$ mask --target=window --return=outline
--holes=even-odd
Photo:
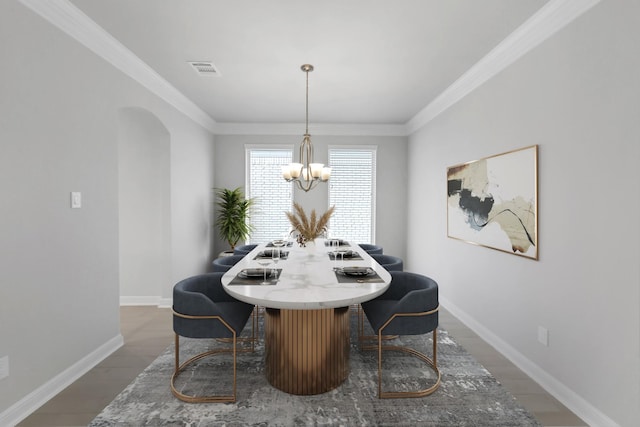
[[[330,230],[335,236],[360,243],[375,243],[375,186],[376,164],[376,147],[343,147],[329,147],[329,163],[332,169],[331,177],[329,181],[329,206],[335,205],[336,209],[330,221]]]
[[[246,146],[247,175],[246,196],[255,199],[255,207],[249,223],[254,227],[249,243],[263,243],[282,236],[290,227],[289,221],[283,212],[290,211],[292,206],[293,190],[291,183],[287,183],[282,177],[281,166],[292,162],[292,148],[288,148],[269,146]]]

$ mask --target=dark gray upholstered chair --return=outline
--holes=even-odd
[[[229,256],[219,257],[212,262],[212,268],[213,272],[220,272],[225,273],[241,260],[246,255],[231,255]],[[254,311],[252,320],[255,330],[255,334],[258,335],[257,325],[258,317],[257,319],[258,312]]]
[[[257,244],[249,244],[247,245],[243,245],[239,246],[234,249],[234,255],[246,255],[250,252],[257,247]]]
[[[381,246],[370,244],[359,244],[359,246],[363,249],[369,254],[383,254],[383,249]]]
[[[371,257],[379,264],[388,271],[403,271],[403,261],[401,258],[389,255],[371,254]]]
[[[390,398],[421,397],[433,393],[440,385],[441,374],[437,366],[437,333],[439,304],[438,297],[438,284],[430,278],[416,273],[391,271],[392,280],[391,285],[385,293],[373,300],[361,303],[362,308],[374,331],[377,335],[377,346],[363,347],[367,349],[378,349],[378,392],[379,398]],[[433,384],[426,388],[417,391],[387,392],[382,391],[382,356],[384,350],[405,352],[422,360],[431,368],[436,375],[436,379]],[[382,344],[384,335],[421,335],[432,331],[432,345],[433,359],[414,349],[408,347]]]
[[[195,276],[182,280],[173,287],[173,327],[175,334],[175,368],[171,380],[171,390],[176,397],[187,402],[236,402],[236,358],[238,337],[245,326],[252,313],[254,306],[237,300],[227,294],[222,287],[221,278],[224,273],[219,272]],[[175,380],[184,369],[194,362],[206,357],[212,356],[219,353],[233,353],[233,392],[229,394],[223,394],[203,396],[196,396],[184,394],[175,387]],[[191,338],[222,338],[232,343],[232,348],[220,348],[203,352],[192,357],[180,365],[180,336]],[[245,339],[251,344],[250,349],[241,351],[253,351],[254,337]]]
[[[389,255],[375,254],[371,254],[371,257],[379,264],[388,271],[403,271],[403,259]],[[378,337],[372,336],[365,337],[363,329],[364,325],[364,321],[363,316],[362,309],[360,305],[358,305],[358,323],[359,339],[360,341],[374,339]],[[386,335],[382,339],[392,339],[397,338],[397,335],[390,336]]]
[[[212,266],[213,272],[223,272],[223,273],[227,271],[241,260],[245,255],[231,255],[229,256],[225,256],[217,258],[212,262]]]

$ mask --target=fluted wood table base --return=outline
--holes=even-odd
[[[349,369],[350,334],[349,329],[349,307],[336,308],[311,310],[291,310],[266,308],[265,313],[265,341],[266,375],[269,382],[275,387],[290,394],[303,395],[321,394],[335,388],[346,380]]]

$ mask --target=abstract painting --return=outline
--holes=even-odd
[[[447,168],[448,201],[447,206],[447,229],[448,237],[538,260],[537,217],[537,157],[538,145],[520,149],[453,166]]]

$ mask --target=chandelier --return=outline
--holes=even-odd
[[[313,158],[313,147],[308,128],[309,82],[309,72],[313,71],[314,67],[308,63],[301,66],[301,70],[306,73],[306,128],[304,136],[299,149],[299,163],[292,163],[282,167],[282,176],[288,182],[295,182],[300,189],[306,192],[312,189],[320,182],[326,182],[330,178],[331,172],[331,167],[326,167],[321,163],[314,163]]]

